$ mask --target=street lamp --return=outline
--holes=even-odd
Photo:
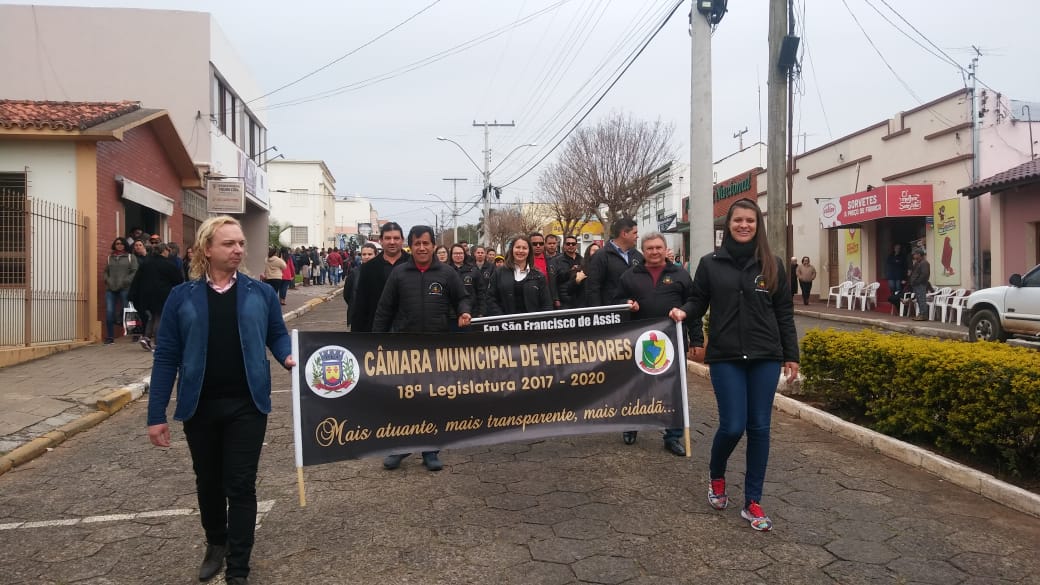
[[[485,227],[482,243],[487,244],[487,232],[486,227],[489,220],[490,209],[491,183],[490,176],[496,170],[513,154],[519,150],[526,147],[539,146],[535,143],[529,143],[520,145],[516,147],[507,154],[494,169],[490,169],[491,155],[491,150],[487,143],[487,137],[485,134],[484,167],[482,171],[480,167],[462,146],[457,142],[451,139],[441,136],[435,138],[440,141],[450,142],[458,148],[481,174],[483,181],[483,186],[482,195],[484,199],[484,204],[482,214],[482,220]]]

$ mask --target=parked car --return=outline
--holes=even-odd
[[[1040,264],[1024,275],[1014,274],[1009,278],[1009,285],[983,289],[969,295],[966,306],[968,312],[969,334],[970,341],[1005,341],[1012,335],[1036,338],[1040,337]]]

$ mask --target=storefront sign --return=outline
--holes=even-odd
[[[741,198],[756,199],[758,191],[757,181],[758,171],[754,170],[717,183],[713,189],[713,217],[717,218],[725,216],[734,201]]]
[[[362,457],[527,440],[557,436],[685,426],[685,357],[675,322],[666,318],[594,326],[594,315],[581,315],[575,327],[457,334],[379,334],[294,331],[294,354],[299,365],[294,369],[294,423],[297,467]]]
[[[238,179],[228,179],[224,180],[210,180],[207,184],[207,212],[217,214],[241,214],[245,212],[245,193],[243,181]]]
[[[820,201],[820,221],[822,227],[829,228],[875,220],[887,217],[926,217],[932,214],[933,185],[887,185],[866,191]]]
[[[959,207],[960,199],[950,199],[934,202],[934,211],[935,246],[938,252],[938,266],[933,262],[931,273],[931,282],[936,285],[944,286],[959,285],[962,278],[956,273],[960,266],[959,217]]]

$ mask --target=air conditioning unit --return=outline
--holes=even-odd
[[[589,233],[586,233],[582,234],[582,240],[585,242],[589,242],[593,241],[593,234]]]

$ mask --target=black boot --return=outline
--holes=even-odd
[[[218,545],[207,544],[206,551],[202,562],[199,568],[199,580],[204,582],[210,580],[218,574],[223,565],[227,551],[226,544]]]

